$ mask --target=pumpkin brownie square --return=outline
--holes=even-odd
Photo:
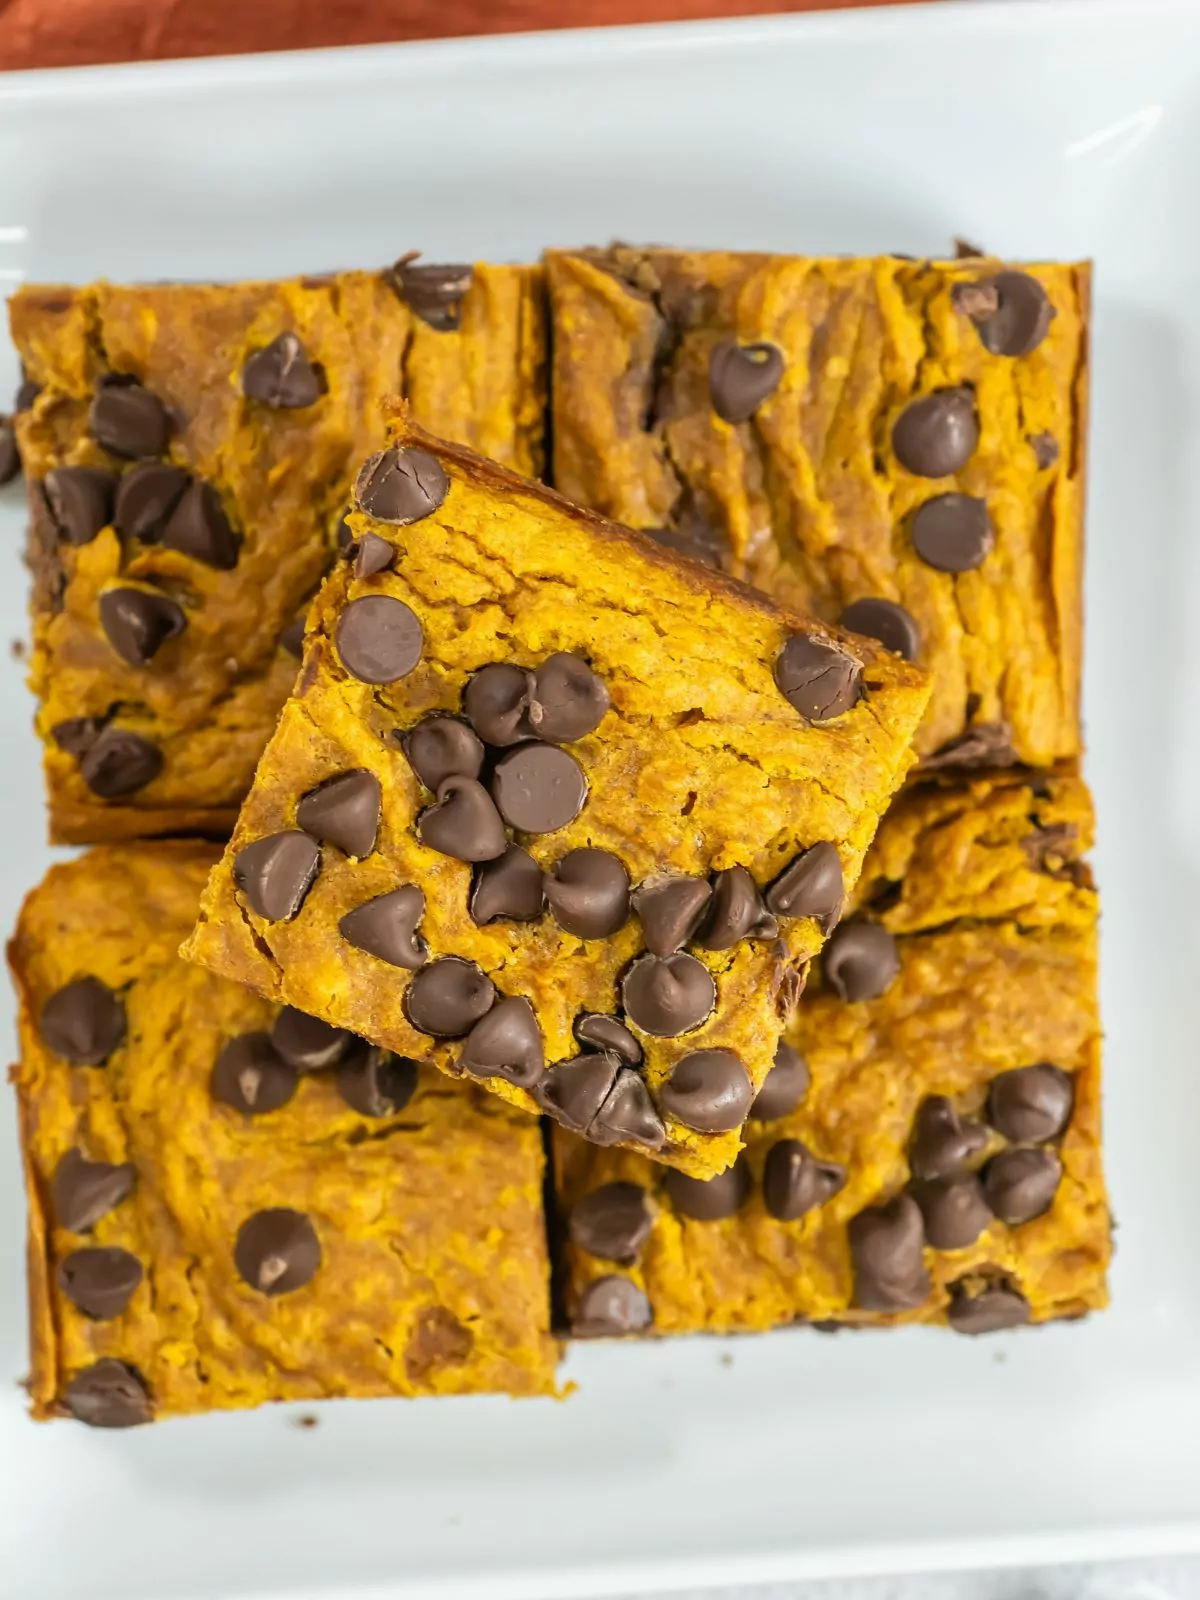
[[[768,1069],[804,972],[855,878],[879,817],[910,763],[909,741],[927,700],[924,674],[875,645],[793,617],[770,602],[461,449],[431,439],[398,408],[388,449],[368,461],[357,480],[353,554],[329,578],[311,610],[302,671],[205,898],[188,956],[265,994],[484,1084],[514,1105],[551,1114],[600,1142],[629,1144],[702,1177],[733,1162],[746,1112]]]
[[[34,575],[30,674],[44,756],[52,839],[81,843],[191,831],[226,838],[296,672],[304,611],[345,537],[343,520],[353,469],[382,442],[380,399],[400,390],[429,424],[531,474],[541,471],[544,416],[544,318],[541,270],[527,267],[425,268],[406,259],[390,270],[251,284],[25,287],[10,302],[11,331],[26,373],[17,425],[31,503],[29,556]]]
[[[1078,778],[1005,774],[957,788],[910,790],[884,819],[856,892],[857,910],[832,935],[750,1117],[746,1153],[731,1170],[704,1184],[621,1151],[602,1151],[555,1131],[556,1179],[565,1222],[561,1263],[569,1321],[577,1335],[751,1331],[800,1320],[835,1326],[941,1323],[968,1334],[1082,1314],[1105,1305],[1110,1232],[1100,1148],[1100,1039],[1096,985],[1096,896],[1082,855],[1092,841],[1091,801]]]
[[[259,997],[177,958],[216,852],[205,845],[167,842],[102,847],[53,869],[27,900],[8,951],[20,1001],[21,1060],[15,1072],[27,1190],[32,1366],[28,1387],[35,1418],[70,1415],[97,1426],[120,1427],[176,1414],[245,1407],[271,1400],[483,1392],[538,1394],[554,1392],[540,1130],[494,1099]]]
[[[554,482],[565,495],[739,575],[791,606],[876,638],[931,671],[934,693],[916,745],[928,768],[1051,764],[1080,754],[1081,588],[1090,270],[1086,263],[1007,267],[995,260],[833,259],[618,247],[548,254],[553,349],[552,420]]]

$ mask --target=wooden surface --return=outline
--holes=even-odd
[[[7,70],[366,43],[396,40],[629,23],[849,8],[862,0],[0,0],[0,69]],[[898,4],[905,0],[873,0],[877,4]]]

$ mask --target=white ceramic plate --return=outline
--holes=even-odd
[[[748,1579],[1031,1560],[1200,1546],[1200,1017],[1197,951],[1200,853],[1200,11],[1187,1],[949,7],[0,78],[0,274],[5,280],[240,276],[384,261],[416,245],[436,259],[534,258],[543,245],[623,238],[829,252],[937,252],[958,232],[1010,256],[1097,258],[1087,686],[1090,773],[1100,808],[1109,1168],[1120,1230],[1112,1312],[1088,1323],[976,1342],[928,1332],[832,1338],[807,1334],[578,1349],[567,1367],[581,1391],[565,1405],[484,1400],[330,1405],[307,1433],[282,1409],[172,1423],[121,1436],[27,1423],[15,1381],[24,1368],[22,1229],[12,1118],[3,1118],[0,1180],[0,1593],[26,1600],[175,1600],[241,1596],[581,1595]],[[14,663],[0,693],[0,922],[47,863],[30,707]],[[0,639],[23,632],[19,494],[4,492]]]

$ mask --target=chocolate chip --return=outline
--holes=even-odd
[[[150,662],[164,643],[182,633],[186,626],[186,617],[181,607],[167,596],[135,588],[113,588],[101,594],[99,604],[100,621],[112,647],[123,660],[132,666],[144,666]]]
[[[981,565],[993,547],[993,531],[985,500],[964,494],[946,493],[926,501],[915,510],[910,523],[910,536],[917,555],[928,565],[936,570],[955,573],[973,570]]]
[[[838,921],[844,904],[844,877],[839,855],[835,847],[826,841],[820,841],[795,857],[765,892],[765,904],[775,915],[785,918],[814,917],[826,933]]]
[[[424,639],[419,619],[405,603],[387,595],[370,595],[350,601],[338,619],[335,636],[340,659],[348,673],[360,681],[372,684],[387,684],[406,676],[415,668],[422,656]]]
[[[338,1068],[335,1081],[338,1092],[350,1108],[364,1116],[380,1118],[396,1114],[407,1105],[416,1089],[418,1077],[418,1064],[412,1060],[375,1046],[357,1053]]]
[[[1029,1303],[1019,1291],[1002,1284],[986,1284],[976,1290],[961,1282],[951,1286],[951,1298],[947,1313],[949,1325],[956,1332],[967,1335],[976,1335],[1008,1329],[1028,1323],[1030,1316]]]
[[[49,997],[43,1005],[39,1020],[39,1032],[44,1043],[55,1054],[76,1065],[101,1065],[123,1041],[126,1033],[126,1015],[123,1003],[104,983],[91,975],[68,982]]]
[[[354,576],[358,579],[362,580],[387,570],[392,566],[396,555],[395,547],[385,539],[368,531],[357,542],[353,563]]]
[[[584,940],[606,938],[617,932],[629,918],[630,884],[627,870],[618,857],[606,850],[581,848],[567,853],[544,876],[544,892],[551,914],[563,930]]]
[[[680,949],[694,934],[705,914],[712,896],[711,886],[702,878],[662,873],[645,880],[632,895],[633,908],[641,920],[645,944],[653,955],[667,956]]]
[[[607,1052],[588,1053],[556,1064],[549,1069],[541,1086],[540,1097],[548,1112],[571,1131],[585,1136],[613,1086],[620,1067],[619,1058]]]
[[[853,922],[835,930],[824,951],[824,974],[844,1002],[851,1003],[873,999],[884,993],[899,972],[900,963],[896,941],[890,932],[876,923]]]
[[[73,546],[80,547],[92,541],[100,531],[112,522],[114,497],[117,486],[117,478],[109,471],[88,467],[57,467],[47,473],[43,485],[52,520],[60,537]]]
[[[306,793],[298,804],[296,818],[299,827],[313,839],[335,845],[351,857],[361,860],[375,850],[381,814],[381,788],[378,778],[366,769],[355,769],[332,777]]]
[[[984,1193],[994,1214],[1009,1225],[1020,1225],[1041,1215],[1051,1206],[1062,1176],[1062,1165],[1057,1155],[1050,1149],[1019,1148],[1001,1152],[990,1160],[983,1173]]]
[[[763,1173],[763,1196],[766,1210],[778,1220],[788,1222],[796,1220],[825,1202],[844,1187],[847,1176],[846,1169],[838,1164],[818,1159],[799,1139],[781,1139],[771,1146],[766,1157]]]
[[[436,457],[421,448],[409,447],[402,449],[388,449],[370,458],[359,472],[354,489],[354,497],[359,508],[378,521],[397,526],[409,525],[430,515],[442,505],[449,491],[449,481],[446,472]]]
[[[645,1331],[654,1322],[652,1309],[644,1292],[629,1279],[618,1275],[610,1275],[592,1281],[580,1297],[571,1325],[572,1333],[577,1337],[601,1337],[634,1334]]]
[[[656,542],[711,568],[719,569],[722,565],[722,557],[728,552],[728,541],[719,530],[688,530],[666,527],[640,529],[642,533]]]
[[[732,1051],[721,1049],[693,1051],[676,1062],[660,1091],[661,1102],[667,1113],[689,1128],[704,1132],[727,1132],[739,1128],[746,1119],[754,1096],[754,1090],[741,1060]]]
[[[105,382],[99,389],[90,407],[89,426],[93,439],[112,454],[129,459],[158,456],[166,447],[169,429],[168,414],[159,398],[137,381]]]
[[[57,1273],[57,1283],[61,1292],[83,1314],[95,1320],[111,1320],[125,1311],[142,1281],[144,1269],[137,1257],[121,1247],[90,1247],[73,1251],[60,1262]]]
[[[862,669],[858,662],[836,646],[824,643],[801,632],[790,637],[778,656],[774,670],[776,684],[790,704],[802,715],[812,721],[826,721],[838,717],[853,707],[859,699]]]
[[[430,848],[463,862],[479,862],[493,860],[503,855],[508,843],[503,822],[490,795],[477,780],[463,776],[448,776],[438,785],[435,804],[420,815],[416,827],[418,837]]]
[[[783,352],[773,344],[764,342],[742,345],[731,337],[720,340],[712,349],[709,366],[709,387],[712,406],[719,417],[732,425],[748,421],[763,402],[776,390],[783,375],[785,364]]]
[[[508,752],[497,764],[492,781],[492,794],[501,814],[510,825],[523,832],[538,834],[552,832],[569,824],[582,810],[587,794],[587,786],[582,769],[572,755],[557,746],[528,742]]]
[[[936,1095],[925,1099],[917,1112],[909,1154],[910,1170],[916,1179],[931,1179],[945,1177],[965,1169],[971,1158],[988,1144],[988,1131],[978,1122],[961,1116],[947,1097]]]
[[[22,377],[14,397],[14,411],[17,415],[31,410],[42,390],[42,385],[30,378],[22,370]]]
[[[236,564],[238,556],[238,538],[226,515],[220,496],[211,484],[196,479],[189,485],[166,522],[161,538],[162,545],[218,570],[231,570]]]
[[[276,1052],[291,1068],[300,1073],[321,1071],[336,1065],[357,1045],[356,1036],[346,1029],[338,1027],[289,1005],[285,1005],[277,1015],[271,1029],[270,1042]]]
[[[317,369],[309,359],[299,338],[294,332],[289,331],[280,334],[266,346],[254,352],[247,358],[242,371],[242,391],[247,398],[275,409],[296,409],[310,407],[320,398],[322,387]]]
[[[451,716],[435,715],[427,718],[402,735],[400,741],[404,754],[417,777],[429,789],[436,792],[444,779],[453,776],[477,779],[483,767],[485,751],[476,734],[464,723]]]
[[[603,1145],[632,1142],[652,1150],[660,1150],[666,1142],[666,1130],[654,1107],[647,1088],[640,1075],[629,1067],[621,1066],[609,1091],[587,1130],[587,1137],[594,1142]]]
[[[237,852],[233,862],[234,883],[245,895],[255,913],[270,921],[288,920],[298,913],[320,869],[320,849],[304,831],[285,830],[254,841]]]
[[[60,1228],[79,1233],[86,1232],[132,1193],[136,1179],[135,1169],[131,1163],[114,1164],[86,1159],[76,1147],[66,1152],[58,1162],[51,1183],[51,1197],[55,1222]]]
[[[978,1177],[969,1172],[915,1181],[911,1186],[911,1192],[922,1212],[927,1242],[935,1249],[950,1250],[965,1248],[975,1242],[993,1220]]]
[[[654,1217],[646,1192],[640,1185],[626,1181],[614,1181],[602,1185],[581,1198],[571,1210],[568,1225],[569,1237],[577,1247],[598,1258],[629,1265],[636,1259],[652,1230]]]
[[[593,1049],[610,1052],[627,1065],[638,1066],[643,1060],[643,1051],[635,1036],[615,1017],[599,1013],[585,1013],[576,1019],[573,1032],[580,1044]]]
[[[884,1204],[865,1209],[849,1222],[848,1235],[854,1270],[854,1302],[860,1309],[886,1311],[910,1310],[923,1303],[932,1287],[923,1259],[924,1233],[921,1211],[911,1196],[903,1194]]]
[[[247,1115],[265,1114],[281,1108],[293,1098],[297,1085],[296,1071],[279,1056],[268,1033],[259,1031],[240,1035],[228,1041],[219,1054],[212,1070],[210,1088],[213,1098]]]
[[[782,1038],[777,1045],[773,1064],[751,1105],[749,1116],[759,1120],[776,1120],[790,1114],[799,1105],[810,1085],[810,1074],[805,1058]]]
[[[409,884],[378,896],[347,912],[339,921],[339,932],[348,944],[399,968],[415,971],[424,964],[428,953],[426,943],[417,930],[425,908],[424,894],[417,886]]]
[[[1007,1139],[1021,1143],[1041,1143],[1061,1133],[1069,1121],[1073,1105],[1074,1093],[1071,1077],[1057,1067],[1047,1063],[1003,1072],[993,1079],[989,1090],[987,1117],[992,1126]]]
[[[714,880],[711,902],[695,942],[705,949],[726,950],[743,939],[774,939],[779,931],[776,918],[766,907],[758,887],[751,875],[744,867],[735,866],[718,872]]]
[[[149,1423],[152,1418],[150,1399],[144,1379],[133,1366],[106,1356],[83,1369],[72,1378],[64,1393],[64,1402],[68,1410],[76,1419],[89,1426],[104,1428],[123,1428]]]
[[[1017,357],[1030,353],[1043,342],[1056,312],[1040,282],[1025,272],[1006,270],[975,284],[958,284],[952,292],[952,300],[975,324],[984,347],[992,354]]]
[[[691,1177],[675,1169],[666,1171],[664,1186],[666,1194],[676,1212],[693,1220],[704,1222],[721,1220],[735,1214],[747,1200],[753,1185],[752,1173],[744,1157],[740,1154],[732,1167],[710,1179],[704,1180]]]
[[[349,506],[341,516],[335,530],[335,540],[338,554],[344,557],[348,556],[355,541],[354,534],[347,520],[351,510]]]
[[[20,473],[21,461],[14,428],[7,418],[0,417],[0,485],[9,483]]]
[[[52,726],[50,733],[57,746],[67,754],[77,758],[82,757],[92,746],[107,725],[107,718],[94,716],[82,716],[65,720]]]
[[[528,723],[534,735],[541,740],[556,743],[578,740],[596,729],[611,706],[611,698],[607,687],[580,655],[560,651],[550,655],[534,673],[534,686],[527,713]]]
[[[302,659],[303,653],[303,645],[306,623],[306,613],[302,612],[290,622],[280,635],[279,642],[282,648],[298,660]]]
[[[190,483],[188,474],[179,468],[158,461],[142,461],[118,479],[112,523],[122,535],[149,543],[157,542],[169,517]]]
[[[425,966],[410,982],[405,997],[409,1019],[413,1027],[436,1037],[463,1037],[490,1009],[497,998],[493,984],[475,964],[456,957],[445,957]]]
[[[458,1063],[461,1069],[476,1078],[498,1077],[523,1089],[532,1089],[544,1075],[545,1063],[542,1037],[531,1002],[523,996],[501,997],[476,1024],[466,1038]]]
[[[254,1213],[239,1227],[234,1252],[235,1265],[242,1279],[252,1288],[273,1296],[301,1288],[311,1280],[321,1264],[322,1252],[315,1230],[307,1214],[289,1208],[268,1208]]]
[[[145,787],[157,777],[162,768],[163,760],[161,751],[148,740],[129,731],[108,726],[80,759],[80,773],[92,792],[104,799],[122,798]]]
[[[893,449],[898,462],[908,472],[928,478],[940,478],[958,472],[971,457],[978,443],[979,433],[973,393],[967,388],[941,389],[910,402],[896,421],[892,434]]]
[[[915,662],[919,651],[920,637],[915,620],[905,608],[893,601],[877,597],[866,597],[851,603],[841,614],[839,625],[848,630],[877,640],[886,648],[909,662]]]
[[[496,920],[533,921],[542,915],[544,899],[543,874],[528,851],[519,846],[510,844],[498,859],[480,865],[476,870],[469,898],[469,911],[473,920],[481,926]]]
[[[699,1026],[711,1013],[716,1003],[716,988],[712,976],[700,961],[684,952],[661,958],[648,954],[638,958],[627,971],[621,985],[624,1010],[630,1021],[643,1032],[660,1037],[675,1037]]]
[[[463,299],[471,287],[473,271],[470,265],[450,264],[417,264],[414,253],[399,258],[387,275],[400,297],[418,317],[439,332],[457,330],[460,324]]]
[[[931,756],[923,758],[918,770],[923,773],[943,770],[992,768],[1013,765],[1018,758],[1012,743],[1012,731],[1008,724],[1003,723],[975,724],[965,733],[949,741]]]
[[[489,745],[505,747],[532,736],[533,732],[528,713],[537,687],[533,673],[508,664],[492,663],[478,670],[467,683],[463,697],[464,712],[478,736]]]
[[[1060,448],[1054,436],[1044,431],[1030,437],[1029,441],[1034,453],[1036,464],[1039,470],[1045,470],[1054,465],[1059,458]]]

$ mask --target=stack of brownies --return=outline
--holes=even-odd
[[[616,248],[550,253],[541,267],[422,265],[273,283],[24,289],[9,308],[25,374],[15,426],[31,499],[32,665],[53,839],[96,847],[56,867],[26,901],[9,951],[22,1009],[17,1090],[28,1188],[33,1413],[119,1427],[177,1413],[340,1395],[554,1392],[559,1329],[577,1337],[931,1322],[972,1334],[1103,1306],[1110,1226],[1100,1166],[1095,894],[1086,863],[1093,819],[1077,766],[1088,275],[1085,266],[1003,267],[991,258],[836,260]]]

